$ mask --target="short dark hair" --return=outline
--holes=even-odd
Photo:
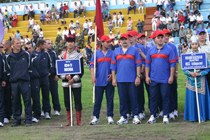
[[[25,44],[25,45],[29,45],[32,44],[30,41]]]
[[[40,39],[39,41],[38,39],[36,46],[39,47],[39,46],[44,44],[45,42],[45,40]]]

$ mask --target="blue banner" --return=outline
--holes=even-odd
[[[182,54],[181,57],[181,68],[184,69],[202,69],[207,68],[207,62],[206,53],[192,53],[190,54]]]
[[[67,60],[56,60],[56,71],[57,75],[64,75],[71,74],[69,75],[74,74],[81,74],[80,59],[71,59]]]

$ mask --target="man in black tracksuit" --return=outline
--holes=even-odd
[[[15,37],[12,41],[13,50],[12,51],[7,57],[6,59],[6,63],[9,69],[8,68],[7,74],[11,76],[10,77],[9,80],[11,84],[12,96],[13,107],[14,123],[10,126],[14,127],[15,126],[19,126],[21,123],[21,109],[20,104],[21,100],[20,95],[22,92],[22,95],[25,107],[25,120],[26,126],[31,126],[32,113],[31,100],[31,96],[30,77],[29,72],[31,72],[31,59],[30,54],[21,49],[21,44],[20,39]]]
[[[39,77],[40,79],[39,70],[38,72],[40,59],[38,56],[38,54],[34,54],[33,51],[32,43],[31,42],[27,42],[29,43],[26,43],[26,47],[25,49],[31,56],[31,66],[32,72],[30,76],[31,76],[31,95],[33,102],[32,109],[33,113],[32,122],[36,122],[35,123],[39,122],[39,120],[41,113],[40,96],[40,86]]]
[[[40,87],[42,91],[42,111],[43,109],[45,119],[51,119],[50,115],[51,109],[49,95],[49,78],[47,78],[51,75],[52,67],[52,62],[50,56],[48,52],[44,51],[46,44],[47,43],[43,40],[38,40],[37,44],[35,45],[37,46],[36,50],[33,50],[33,54],[38,54],[39,59],[40,57],[39,65],[39,69],[38,69],[40,77],[39,82],[40,80]]]
[[[57,59],[58,61],[58,57],[57,54],[52,48],[52,41],[48,39],[44,41],[46,41],[46,48],[51,58],[52,62],[52,64],[53,68],[50,77],[49,75],[50,90],[52,98],[53,108],[55,112],[55,115],[60,115],[60,113],[59,113],[61,109],[59,101],[58,90],[58,85],[57,80],[58,82],[59,78],[56,74],[56,70],[55,65]]]

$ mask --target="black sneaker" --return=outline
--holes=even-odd
[[[31,123],[26,123],[26,127],[30,127],[31,125]]]
[[[21,123],[17,123],[15,122],[10,126],[12,127],[16,127],[21,125]]]

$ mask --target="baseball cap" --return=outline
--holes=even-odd
[[[138,35],[138,39],[142,37],[147,37],[142,33],[141,33]]]
[[[197,29],[197,34],[204,33],[206,33],[205,29],[199,29],[198,31]]]
[[[155,30],[151,36],[148,37],[153,38],[154,38],[160,35],[164,36],[164,35],[160,30],[156,30],[156,32]]]
[[[111,37],[110,39],[109,36],[105,35],[103,35],[100,40],[101,42],[104,41],[108,41],[106,42],[112,41]]]
[[[127,38],[128,39],[129,38],[128,34],[124,33],[122,35],[121,33],[120,39],[123,38]]]
[[[136,35],[135,34],[133,31],[128,31],[127,34],[128,35],[132,37]]]
[[[29,7],[27,5],[24,7]]]
[[[79,23],[78,19],[76,22],[77,23]]]
[[[161,32],[164,34],[168,34],[172,35],[170,31],[167,29],[165,29]]]

